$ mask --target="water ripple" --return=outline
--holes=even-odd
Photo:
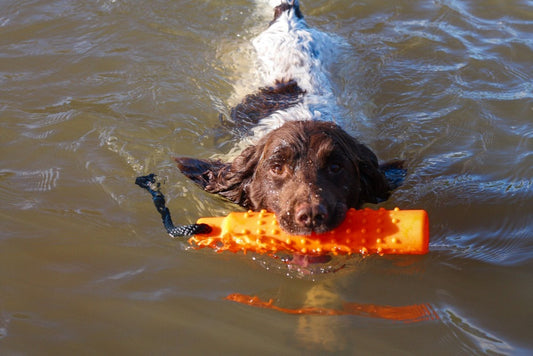
[[[56,167],[39,170],[18,171],[6,170],[7,169],[0,170],[0,178],[4,178],[9,177],[11,188],[16,187],[19,189],[26,191],[32,191],[43,192],[53,190],[57,185],[57,181],[60,176],[61,169]]]
[[[448,309],[441,316],[445,315],[447,324],[450,329],[451,333],[455,338],[451,341],[449,336],[444,342],[461,345],[464,352],[468,354],[476,354],[480,352],[486,354],[493,354],[502,355],[509,354],[515,349],[505,341],[475,325],[470,321],[460,315],[455,311]]]

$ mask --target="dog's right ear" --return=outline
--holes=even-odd
[[[249,200],[246,189],[253,176],[258,161],[257,146],[251,146],[246,149],[230,164],[219,161],[203,160],[181,157],[175,159],[179,168],[182,173],[208,192],[218,194],[235,203],[249,209],[253,208]]]
[[[205,190],[209,191],[208,187],[212,186],[215,181],[221,172],[228,169],[230,165],[219,161],[204,160],[185,157],[177,157],[175,160],[180,171],[187,177],[193,181]]]

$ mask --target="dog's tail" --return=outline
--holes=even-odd
[[[300,0],[255,0],[256,9],[261,16],[265,16],[266,19],[271,19],[271,23],[275,22],[276,19],[282,14],[286,12],[291,12],[303,19],[302,13],[300,10]],[[272,14],[274,15],[274,19],[272,21]]]
[[[300,10],[299,4],[299,0],[270,0],[270,4],[274,6],[274,18],[271,23],[271,24],[275,22],[284,12],[288,12],[293,14],[296,18],[300,19],[304,18]]]
[[[274,14],[273,19],[270,24],[274,23],[283,13],[287,12],[294,15],[297,19],[302,19],[303,17],[298,0],[257,0],[257,4],[262,11],[266,11],[265,14],[266,16],[270,17],[273,10]]]
[[[274,8],[278,6],[286,4],[286,5],[295,6],[299,6],[299,1],[297,0],[263,0],[263,2],[267,2],[270,6]]]

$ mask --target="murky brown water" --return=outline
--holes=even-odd
[[[343,37],[351,44],[334,74],[345,116],[354,118],[348,130],[372,146],[382,159],[404,158],[410,171],[405,183],[384,207],[423,208],[431,214],[431,253],[422,257],[375,257],[351,263],[341,272],[314,280],[289,278],[280,266],[248,256],[191,250],[184,244],[168,239],[148,195],[132,183],[137,175],[155,172],[164,179],[163,189],[176,222],[190,222],[199,217],[225,214],[234,207],[195,188],[174,166],[173,155],[207,157],[228,152],[238,139],[218,129],[218,113],[227,113],[250,71],[250,39],[260,31],[265,22],[254,1],[136,1],[114,0],[80,1],[0,1],[0,224],[0,354],[255,354],[260,355],[338,352],[349,355],[400,354],[533,354],[533,200],[532,107],[533,9],[532,1],[303,1],[303,10],[310,24]],[[401,305],[428,303],[441,319],[409,324],[359,316],[299,316],[237,304],[224,299],[230,292],[257,295],[284,308],[300,308],[316,295],[328,295],[329,302]]]

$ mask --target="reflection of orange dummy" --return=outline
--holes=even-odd
[[[251,251],[262,253],[273,254],[277,252],[283,252],[310,255],[336,254],[352,254],[356,253],[367,254],[424,254],[428,252],[429,236],[428,220],[427,213],[422,210],[386,210],[382,208],[378,210],[366,209],[358,210],[350,209],[343,223],[335,229],[329,232],[304,236],[289,235],[281,229],[274,215],[265,211],[241,213],[231,213],[226,217],[205,218],[199,219],[197,223],[208,224],[212,229],[212,233],[195,235],[188,241],[198,247],[210,247],[220,251],[228,250],[233,252],[242,251]]]
[[[251,296],[235,293],[227,296],[226,299],[248,305],[264,308],[271,309],[290,314],[309,315],[356,315],[394,320],[408,322],[418,322],[428,320],[438,320],[439,316],[429,304],[423,304],[403,306],[382,306],[371,304],[345,303],[342,309],[333,309],[317,307],[309,307],[294,309],[283,308],[274,305],[271,298],[267,303],[255,296]]]

